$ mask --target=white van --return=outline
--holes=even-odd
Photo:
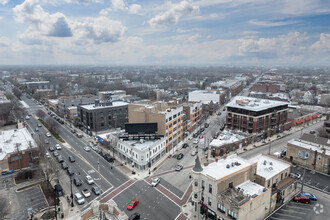
[[[77,193],[74,195],[75,199],[79,205],[84,204],[85,203],[85,199],[83,197],[80,193]]]

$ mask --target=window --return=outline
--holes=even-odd
[[[198,194],[195,192],[194,194],[194,198],[197,199],[198,198]]]
[[[270,187],[270,180],[268,180],[267,185],[267,187]]]
[[[236,219],[237,218],[237,214],[234,212],[230,210],[228,210],[228,216],[232,218],[232,219]]]
[[[198,179],[195,179],[194,182],[194,184],[197,188],[198,184]]]
[[[323,158],[322,157],[321,155],[318,155],[318,159],[319,161]]]
[[[202,189],[206,188],[205,187],[205,182],[206,181],[202,180]]]
[[[209,196],[208,201],[208,205],[211,206],[212,202],[212,200]]]
[[[256,175],[257,168],[254,168],[254,175]]]
[[[213,194],[212,193],[212,186],[213,185],[209,184],[209,193]]]
[[[217,206],[218,209],[221,213],[225,213],[226,212],[226,208],[221,204],[219,202]]]
[[[287,171],[285,174],[285,177],[287,177]]]

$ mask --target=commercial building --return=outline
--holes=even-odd
[[[227,106],[226,125],[228,129],[234,130],[238,130],[242,132],[251,134],[256,135],[257,141],[259,141],[266,138],[282,132],[287,129],[288,124],[287,120],[288,112],[288,103],[284,102],[264,99],[260,99],[248,97],[236,96],[231,102],[226,105]]]
[[[183,104],[183,110],[187,120],[187,127],[188,131],[189,131],[193,130],[201,119],[202,115],[202,103],[200,102],[190,102]]]
[[[210,104],[210,102],[213,102],[213,104],[223,104],[225,101],[226,92],[222,90],[194,90],[196,91],[189,92],[188,95],[188,101],[191,102],[201,102],[204,104]]]
[[[49,99],[48,101],[48,105],[49,109],[50,109],[55,112],[58,112],[58,99]]]
[[[298,126],[309,125],[309,123],[313,123],[313,121],[317,120],[319,115],[320,115],[319,110],[315,110],[303,108],[296,108],[293,106],[289,106],[290,108],[288,111],[288,120],[290,127],[294,127]]]
[[[215,220],[244,219],[263,219],[284,202],[290,199],[297,191],[297,178],[290,178],[290,165],[273,157],[266,155],[261,155],[251,160],[244,159],[236,155],[232,155],[224,159],[218,160],[210,164],[201,165],[197,156],[193,170],[193,202],[195,206],[195,212],[200,216],[207,216],[207,219]]]
[[[267,82],[259,82],[261,81],[257,82],[257,83],[253,85],[252,90],[252,91],[256,92],[271,93],[278,93],[279,89],[278,85],[275,85],[271,83]]]
[[[166,151],[166,138],[155,134],[141,135],[134,135],[119,133],[111,133],[109,137],[109,141],[111,146],[113,147],[114,153],[117,157],[117,159],[120,158],[121,162],[127,162],[131,164],[133,170],[146,170],[152,166],[157,161],[165,159]]]
[[[82,95],[80,96],[62,96],[58,98],[58,101],[57,112],[60,117],[67,117],[66,112],[67,111],[66,108],[74,106],[83,105],[93,104],[96,97],[95,95]]]
[[[330,138],[330,112],[327,112],[325,122],[324,120],[324,124],[323,126],[325,130],[327,137]]]
[[[324,140],[322,145],[320,140],[319,143],[315,143],[311,142],[312,140],[308,141],[304,140],[297,140],[291,139],[287,144],[287,149],[286,158],[294,164],[302,166],[306,166],[307,169],[315,170],[330,175],[330,142]]]
[[[21,128],[15,129],[10,130],[0,131],[0,171],[15,170],[25,168],[30,166],[38,157],[39,153],[37,149],[37,145],[32,137],[26,128]]]
[[[182,125],[184,116],[183,107],[181,106],[177,106],[174,102],[172,106],[165,102],[157,102],[153,103],[132,103],[128,105],[128,115],[129,123],[135,123],[156,122],[158,130],[158,135],[162,135],[166,137],[166,152],[168,152],[174,148],[179,142],[183,140],[183,135],[184,131]]]
[[[96,99],[94,104],[86,105],[79,105],[77,109],[80,126],[86,133],[91,134],[98,131],[105,130],[113,128],[124,128],[125,123],[128,122],[128,103],[121,101],[115,101],[101,102]]]

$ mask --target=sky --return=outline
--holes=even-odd
[[[186,66],[221,65],[255,65],[330,66],[330,0],[164,0],[0,0],[0,65],[182,65]]]

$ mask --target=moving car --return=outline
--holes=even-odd
[[[95,195],[100,195],[100,191],[98,187],[97,186],[93,186],[92,188],[92,192],[93,191]]]
[[[315,195],[305,192],[300,193],[301,196],[304,196],[309,198],[310,200],[317,201],[318,199]]]
[[[74,196],[75,199],[78,204],[80,205],[85,203],[85,200],[80,193],[76,193]]]
[[[48,158],[52,157],[51,156],[48,152],[44,155]]]
[[[175,168],[176,171],[179,171],[183,169],[183,166],[181,165],[177,165]]]
[[[64,162],[62,163],[62,167],[64,170],[68,169],[68,164],[67,166],[66,162]]]
[[[28,116],[25,117],[27,121],[28,120],[31,118]]]
[[[128,219],[129,220],[136,220],[140,219],[140,214],[139,213],[135,213],[131,215]]]
[[[55,145],[55,146],[57,150],[60,150],[61,148],[62,147],[58,144]]]
[[[198,144],[199,142],[199,140],[198,139],[194,139],[193,144]]]
[[[208,128],[209,126],[208,122],[207,124],[206,122],[204,125],[205,128]]]
[[[37,128],[36,126],[35,131],[38,132],[39,130],[38,126]]]
[[[128,204],[127,209],[130,210],[134,209],[134,207],[136,207],[138,205],[139,201],[138,199],[134,199]]]
[[[152,178],[152,181],[151,186],[155,187],[156,186],[157,186],[160,181],[160,178]]]
[[[310,203],[310,199],[308,197],[300,195],[296,195],[298,196],[295,196],[293,200],[297,202],[306,203]]]
[[[91,194],[89,190],[87,189],[83,189],[82,192],[83,196],[87,198],[87,197],[91,196]]]
[[[90,147],[86,146],[84,148],[85,151],[89,152],[91,149]]]
[[[194,151],[191,152],[191,155],[194,156],[198,153],[194,150]]]
[[[74,156],[69,156],[69,161],[72,162],[70,163],[75,162],[75,160]]]
[[[58,152],[56,151],[54,151],[53,154],[55,157],[59,156]]]
[[[82,138],[84,136],[81,134],[76,133],[76,135],[78,138]]]
[[[51,152],[55,151],[55,148],[52,146],[50,146],[49,149]]]
[[[178,160],[181,160],[183,157],[184,156],[183,153],[179,153],[177,157]]]
[[[92,177],[88,175],[87,175],[85,179],[86,179],[86,182],[90,185],[94,183],[94,181]]]
[[[77,131],[74,129],[72,129],[71,132],[74,133]]]
[[[46,134],[47,137],[51,137],[51,135],[48,131]]]
[[[38,127],[42,127],[42,125],[41,124],[37,124]]]
[[[73,181],[76,187],[77,186],[81,186],[82,185],[82,181],[77,177],[76,176],[73,180]]]
[[[186,143],[184,143],[183,146],[183,148],[186,148],[190,146]]]

